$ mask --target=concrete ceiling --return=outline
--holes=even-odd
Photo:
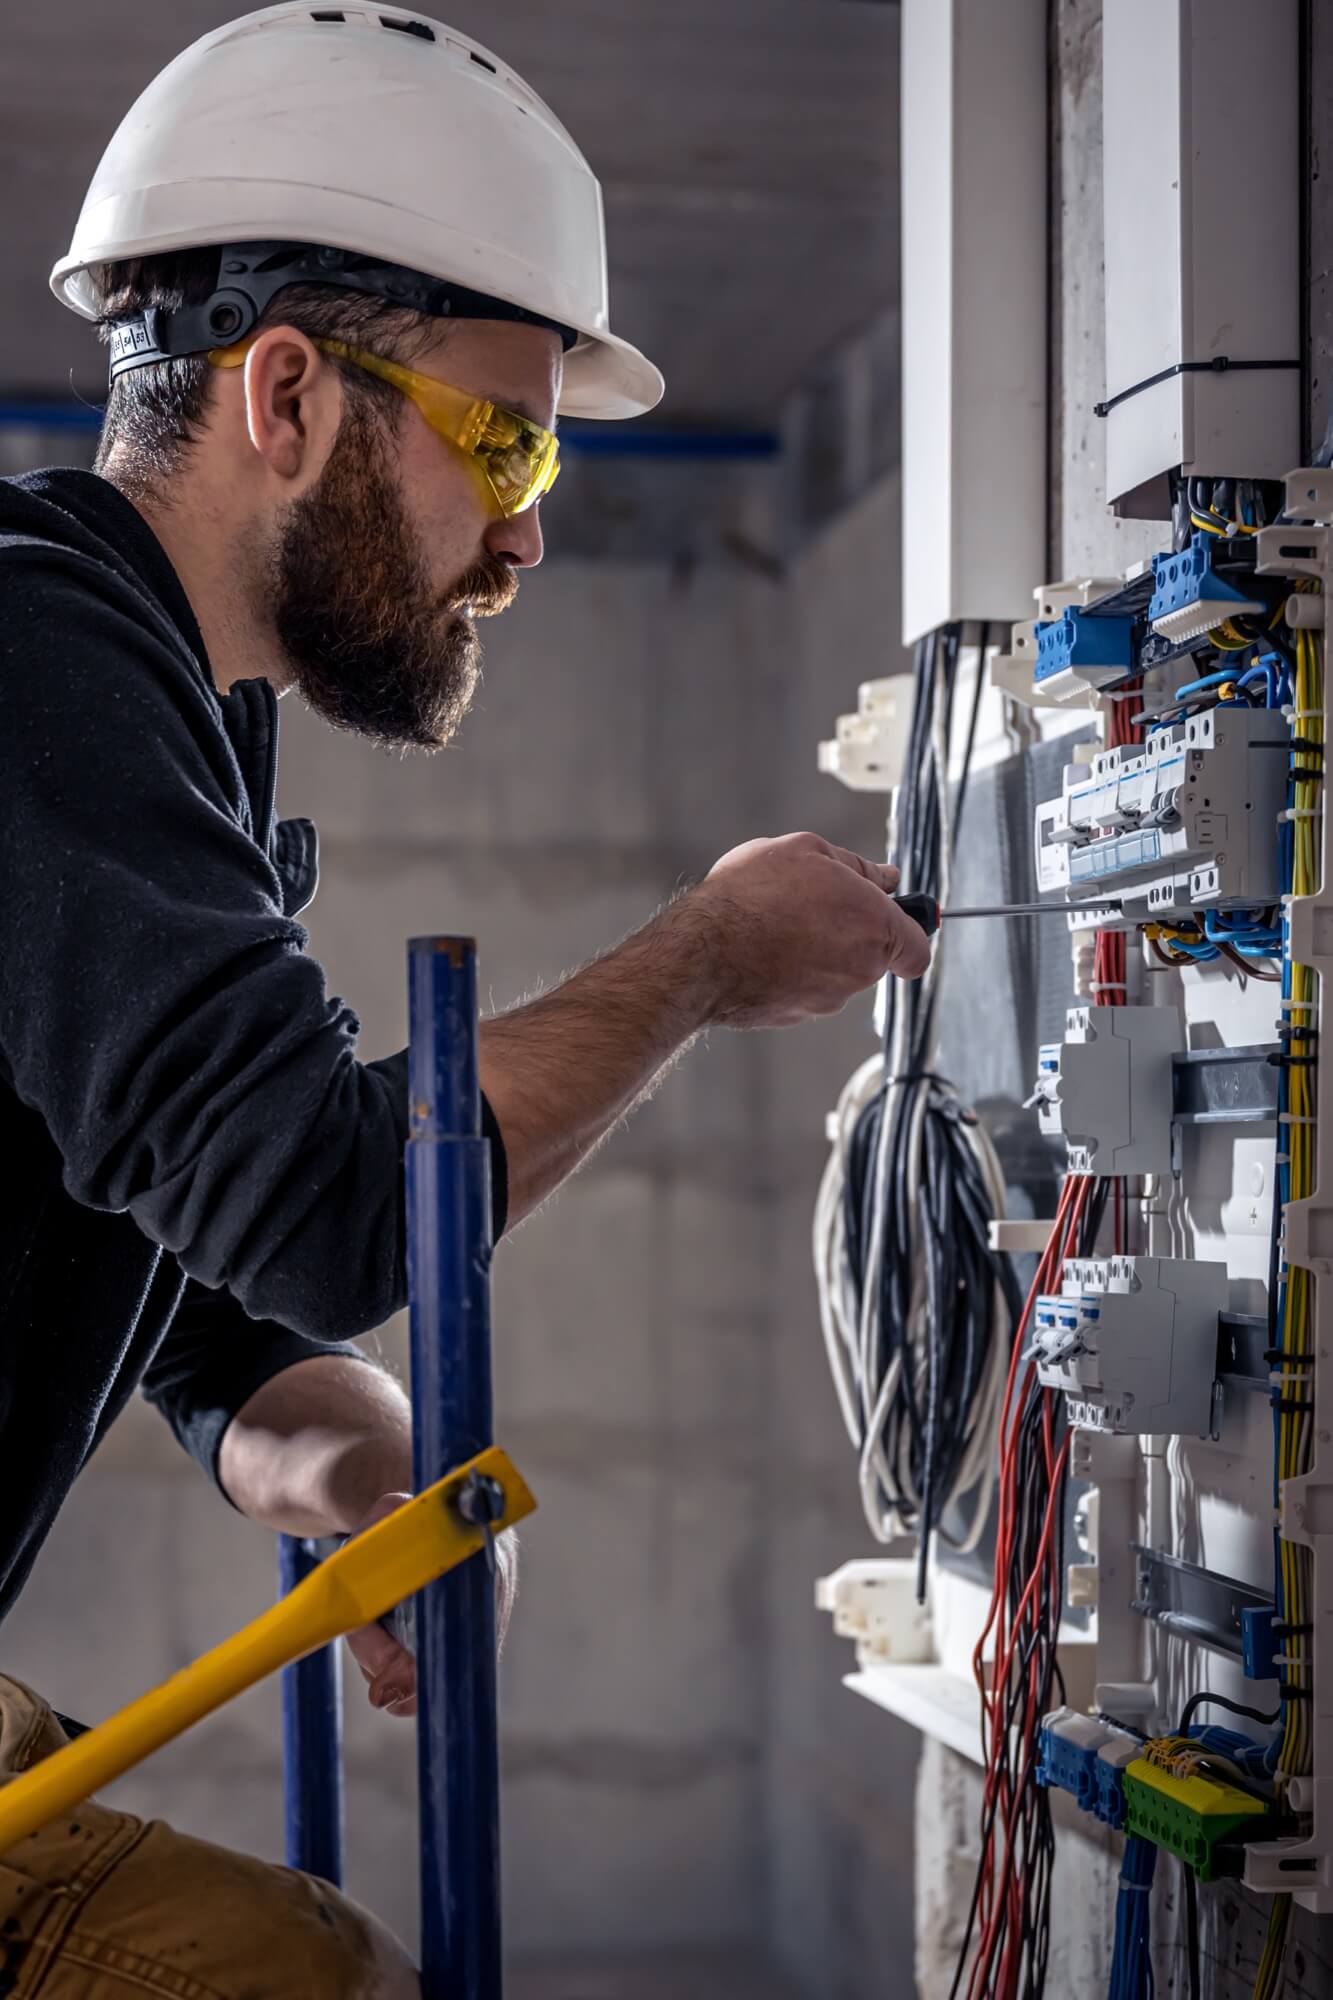
[[[679,425],[766,426],[822,360],[897,299],[897,5],[875,0],[548,0],[434,0],[452,24],[503,54],[545,96],[584,149],[605,187],[614,326],[659,361],[668,379],[668,398],[657,420]],[[100,354],[86,328],[49,296],[46,274],[66,245],[89,176],[118,119],[153,73],[190,40],[244,10],[224,0],[44,0],[40,6],[7,8],[0,62],[0,182],[8,192],[0,222],[6,281],[0,292],[0,395],[98,394],[102,381]]]

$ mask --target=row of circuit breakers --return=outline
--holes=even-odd
[[[1085,903],[1089,925],[1124,930],[1222,911],[1271,909],[1280,899],[1278,825],[1286,800],[1293,735],[1284,708],[1238,703],[1165,712],[1141,742],[1075,750],[1058,795],[1037,805],[1034,840],[1038,888],[1068,900],[1073,928]],[[1031,1349],[1043,1384],[1064,1394],[1069,1420],[1078,1429],[1124,1434],[1207,1435],[1213,1424],[1219,1316],[1228,1304],[1227,1266],[1221,1262],[1139,1255],[1067,1260],[1059,1292],[1035,1303]],[[1273,582],[1253,596],[1226,557],[1252,563],[1252,550],[1199,534],[1181,551],[1159,555],[1126,579],[1081,586],[1082,603],[1048,607],[1046,620],[1016,627],[1009,668],[1020,667],[1041,701],[1081,699],[1141,675],[1145,706],[1170,703],[1175,682],[1196,672],[1190,650],[1227,617],[1272,611]],[[1178,1163],[1174,1065],[1184,1054],[1183,1023],[1175,1006],[1078,1006],[1068,1012],[1065,1039],[1041,1048],[1034,1096],[1043,1135],[1064,1140],[1069,1172],[1097,1176],[1166,1176]]]

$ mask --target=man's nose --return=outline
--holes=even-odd
[[[482,541],[490,555],[517,568],[536,567],[542,560],[544,547],[538,503],[522,513],[491,522],[485,531]]]

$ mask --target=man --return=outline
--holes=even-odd
[[[109,339],[113,382],[95,472],[52,471],[0,484],[0,841],[0,1149],[17,1163],[0,1237],[0,1612],[13,1601],[74,1477],[140,1383],[234,1506],[272,1529],[351,1534],[402,1500],[409,1481],[410,1413],[400,1389],[347,1344],[404,1305],[405,1058],[360,1064],[351,1012],[328,996],[295,917],[314,891],[314,828],[275,819],[276,697],[292,687],[330,722],[386,744],[436,749],[455,732],[478,676],[477,618],[501,611],[543,551],[538,506],[557,471],[556,411],[615,418],[651,408],[662,388],[655,368],[607,330],[600,190],[547,106],[501,63],[442,25],[394,8],[276,6],[207,36],[156,78],[112,139],[52,285]],[[779,1025],[831,1012],[886,973],[919,974],[929,947],[889,898],[893,872],[799,834],[742,846],[627,940],[539,1001],[484,1024],[481,1053],[499,1232],[542,1203],[701,1031]],[[414,1991],[409,1963],[374,1922],[324,1886],[92,1806],[0,1859],[0,1963],[13,1996],[352,1994]],[[11,1774],[62,1740],[41,1698],[0,1678],[0,1771]],[[379,1627],[351,1641],[376,1706],[411,1712],[412,1660]]]

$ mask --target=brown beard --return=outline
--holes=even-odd
[[[270,587],[275,628],[297,688],[312,709],[333,725],[391,747],[437,749],[448,743],[468,709],[481,674],[481,646],[471,618],[496,614],[512,603],[519,583],[511,566],[485,555],[443,595],[434,590],[387,454],[383,431],[370,410],[347,408],[332,452],[317,486],[290,508],[273,554]]]

